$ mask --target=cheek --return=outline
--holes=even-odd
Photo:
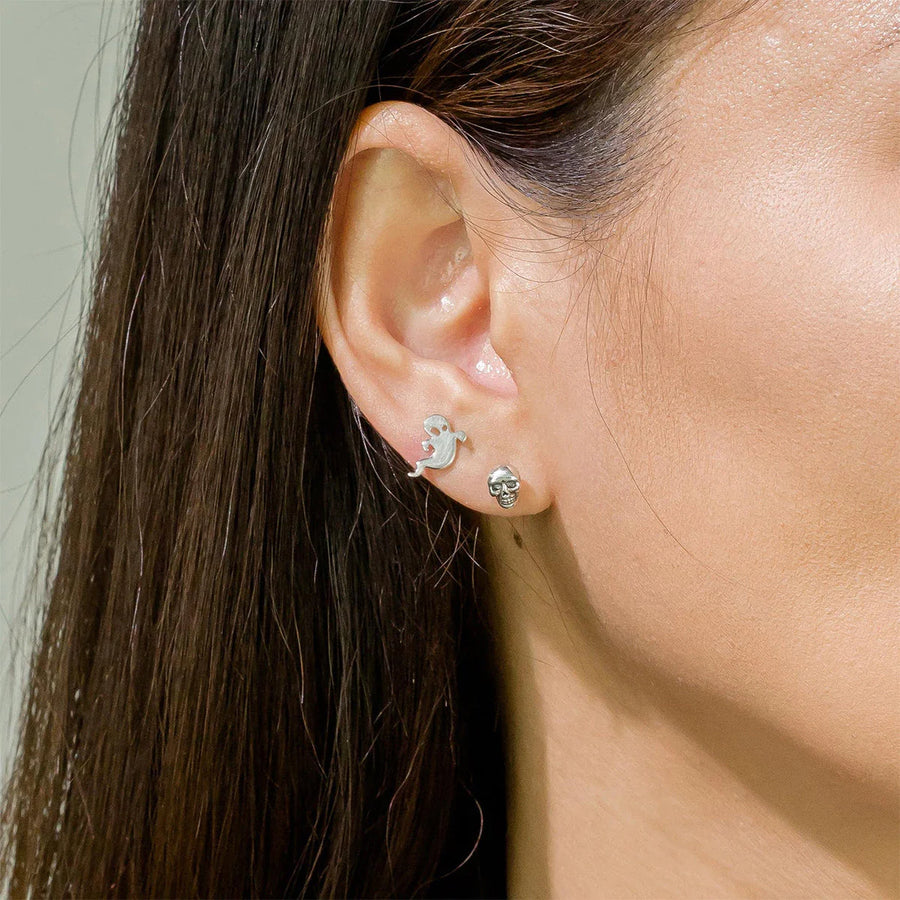
[[[830,179],[827,172],[768,172],[762,177],[737,178],[729,185],[718,183],[704,214],[694,198],[705,195],[703,184],[682,209],[674,202],[668,214],[690,216],[690,230],[662,224],[663,263],[652,272],[653,288],[672,302],[670,320],[662,324],[656,384],[645,382],[644,389],[668,399],[680,440],[682,463],[690,459],[751,523],[757,552],[764,547],[767,559],[823,585],[827,580],[854,583],[860,575],[897,570],[900,421],[900,281],[900,233],[874,215],[860,193]],[[740,571],[753,572],[750,560]]]
[[[862,100],[833,111],[824,93],[838,62],[853,52],[841,27],[819,63],[802,27],[786,23],[781,37],[744,29],[713,45],[674,80],[672,166],[661,174],[648,202],[583,268],[592,273],[556,305],[562,338],[544,349],[532,391],[545,394],[542,412],[558,511],[591,604],[608,637],[676,680],[725,697],[829,761],[896,790],[900,725],[900,609],[900,336],[900,176],[880,144],[862,152],[857,139],[871,128],[847,128]],[[815,21],[818,4],[805,5]]]
[[[667,195],[665,212],[629,233],[655,239],[609,252],[620,263],[593,283],[586,319],[570,318],[557,354],[568,366],[546,411],[556,455],[557,503],[596,612],[614,638],[678,678],[718,692],[778,724],[804,745],[882,784],[893,782],[900,701],[900,674],[897,667],[900,517],[900,436],[897,254],[881,221],[874,224],[863,206],[816,182],[790,183],[771,174],[768,188],[735,178],[730,192],[719,182]]]

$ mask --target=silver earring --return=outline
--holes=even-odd
[[[489,475],[487,481],[490,495],[496,499],[500,507],[506,509],[512,508],[517,502],[520,486],[519,477],[511,467],[504,465],[493,470]]]
[[[443,415],[433,414],[424,419],[423,428],[430,437],[421,443],[425,451],[433,450],[431,457],[418,460],[414,471],[407,473],[409,477],[420,477],[426,468],[440,469],[449,466],[455,458],[457,446],[457,441],[465,441],[467,436],[464,431],[453,431],[447,419]]]

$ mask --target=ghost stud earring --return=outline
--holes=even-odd
[[[492,470],[487,479],[490,495],[496,499],[500,507],[504,509],[511,509],[517,503],[520,486],[519,477],[511,467],[505,465]]]
[[[422,446],[425,451],[433,451],[431,456],[417,461],[415,470],[407,473],[409,477],[420,477],[426,468],[440,469],[449,466],[455,458],[457,446],[457,441],[466,441],[466,434],[462,431],[453,431],[447,419],[441,415],[434,414],[428,416],[424,421],[423,425],[425,432],[430,436],[422,442]]]

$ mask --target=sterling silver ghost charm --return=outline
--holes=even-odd
[[[432,456],[417,461],[415,471],[407,473],[409,477],[420,477],[426,468],[440,469],[449,466],[455,458],[457,446],[457,441],[466,441],[466,434],[462,431],[453,431],[448,421],[444,416],[433,414],[425,418],[423,428],[430,437],[421,443],[425,451],[433,450]]]
[[[506,509],[512,508],[517,502],[520,486],[519,477],[511,467],[503,465],[493,470],[488,477],[489,494],[496,499],[500,507]]]

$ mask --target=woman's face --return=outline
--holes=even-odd
[[[554,520],[570,543],[584,594],[610,639],[678,680],[726,698],[830,763],[880,785],[893,783],[898,756],[900,547],[900,9],[894,0],[768,0],[740,17],[694,32],[659,85],[670,143],[643,205],[602,241],[573,245],[563,265],[558,256],[519,258],[520,302],[532,302],[542,326],[503,353],[531,407],[554,492]],[[563,557],[553,552],[541,563],[552,571]]]

